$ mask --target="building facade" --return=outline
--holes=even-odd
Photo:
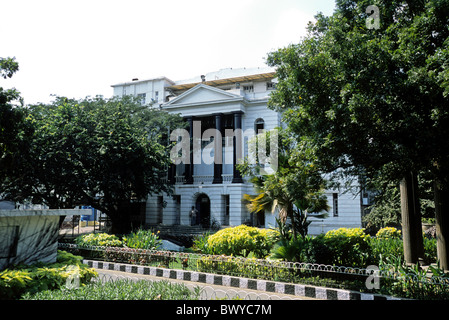
[[[188,225],[195,224],[207,227],[212,225],[227,226],[236,226],[244,223],[261,227],[275,227],[275,215],[270,212],[250,214],[242,201],[243,194],[255,194],[253,186],[248,180],[241,176],[235,165],[238,157],[248,155],[249,141],[262,130],[273,130],[281,125],[281,114],[267,108],[270,93],[275,89],[275,71],[270,68],[241,69],[224,69],[187,80],[173,81],[164,77],[140,81],[136,79],[130,82],[113,85],[115,96],[130,95],[141,97],[143,103],[152,103],[171,113],[180,114],[189,124],[187,132],[190,150],[187,161],[181,161],[170,170],[170,178],[174,183],[174,195],[161,195],[149,197],[146,206],[146,225]],[[326,194],[331,208],[328,219],[309,218],[313,221],[309,229],[309,234],[316,234],[340,227],[360,227],[362,202],[359,193],[341,192],[337,190],[327,190]],[[193,220],[190,215],[193,206],[198,215]],[[219,136],[211,134],[219,132]]]

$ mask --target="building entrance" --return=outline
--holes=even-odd
[[[204,194],[202,194],[197,198],[196,203],[196,209],[198,212],[197,220],[197,224],[201,224],[203,228],[209,228],[210,226],[210,200],[208,196]]]

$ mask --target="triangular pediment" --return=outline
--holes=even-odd
[[[175,98],[169,102],[164,105],[168,107],[172,106],[189,105],[203,104],[207,103],[220,102],[232,101],[243,100],[242,96],[227,92],[223,90],[213,87],[202,84],[199,84]]]

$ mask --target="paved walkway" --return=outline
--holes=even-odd
[[[277,293],[265,292],[249,289],[235,288],[217,285],[194,282],[184,280],[163,278],[155,276],[141,274],[131,273],[120,271],[100,269],[96,269],[100,276],[106,280],[111,279],[129,278],[130,279],[143,279],[153,281],[169,281],[173,283],[182,283],[192,290],[196,287],[201,287],[203,290],[201,296],[201,300],[227,299],[232,300],[233,298],[237,298],[245,300],[319,300],[306,297]]]

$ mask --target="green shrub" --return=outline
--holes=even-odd
[[[0,271],[0,300],[7,299],[14,299],[20,296],[25,291],[32,281],[29,270],[11,270],[5,269],[7,270]]]
[[[338,229],[328,231],[324,236],[314,238],[317,240],[313,241],[315,258],[318,263],[355,267],[366,266],[369,256],[369,236],[364,233],[364,229],[360,228],[340,228]]]
[[[304,237],[300,237],[296,238],[291,237],[290,239],[283,238],[278,242],[274,246],[271,253],[270,258],[273,259],[279,259],[284,261],[295,262],[304,262],[306,259],[306,255],[311,244],[312,238],[308,236]]]
[[[378,265],[381,258],[391,258],[396,257],[403,258],[403,243],[402,239],[398,238],[382,238],[374,237],[369,240],[370,264]]]
[[[201,253],[204,254],[208,254],[212,253],[213,250],[210,249],[208,245],[208,240],[211,235],[211,233],[209,232],[203,233],[205,234],[195,236],[193,242],[193,244],[191,248],[193,252]]]
[[[80,236],[75,239],[75,243],[79,246],[84,247],[96,246],[113,247],[122,247],[123,243],[117,236],[104,233],[93,233],[91,234],[87,234]]]
[[[82,263],[83,257],[81,256],[74,255],[66,251],[60,250],[58,250],[57,259],[57,263],[64,265],[82,265]]]
[[[156,234],[150,230],[145,230],[139,229],[138,231],[134,232],[127,236],[123,237],[123,242],[126,247],[137,249],[142,249],[155,250],[159,248],[162,243],[157,234]]]
[[[197,289],[193,291],[189,290],[184,284],[171,283],[167,281],[159,281],[151,282],[143,280],[134,281],[129,279],[121,279],[102,283],[93,283],[83,287],[72,289],[65,289],[53,291],[44,291],[34,294],[26,294],[23,298],[27,300],[190,300],[199,299],[200,291]]]
[[[0,299],[16,299],[28,291],[32,293],[44,290],[51,290],[58,289],[66,285],[72,279],[79,279],[79,285],[84,285],[90,282],[92,278],[97,276],[96,271],[81,263],[82,258],[63,251],[58,251],[58,258],[56,263],[48,264],[41,263],[30,266],[22,266],[12,270],[7,269],[0,272]]]
[[[423,238],[424,248],[424,255],[425,255],[424,259],[427,264],[436,263],[438,259],[437,258],[437,239],[433,238],[430,239],[425,237]]]
[[[241,226],[227,228],[219,231],[208,238],[207,244],[212,254],[222,255],[230,255],[247,257],[251,253],[256,257],[261,258],[266,257],[269,253],[273,245],[272,236],[276,231],[268,229],[261,229],[244,225],[239,225]]]
[[[269,261],[261,259],[224,256],[216,256],[206,255],[208,256],[203,256],[197,260],[197,270],[203,272],[219,274],[223,274],[254,279],[262,279],[278,281],[287,281],[291,282],[295,276],[295,272],[288,268],[280,261]]]
[[[300,262],[323,264],[330,265],[334,264],[334,254],[331,249],[326,243],[325,234],[321,234],[312,238],[312,239],[308,244],[308,246],[304,248],[303,257],[304,260]]]

